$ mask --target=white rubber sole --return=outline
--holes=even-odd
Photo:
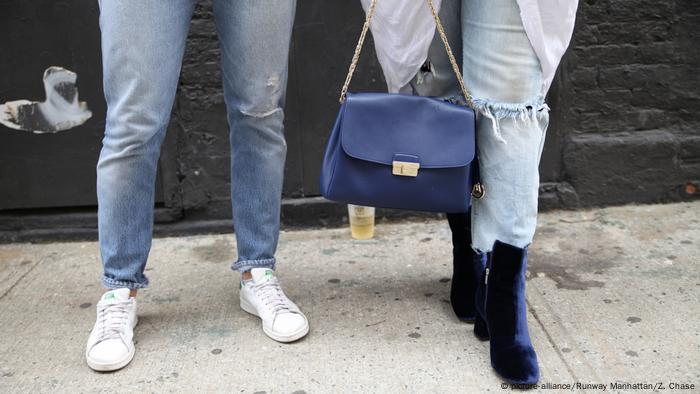
[[[100,372],[109,372],[118,370],[123,368],[127,365],[133,360],[135,353],[135,346],[132,346],[129,353],[122,359],[109,363],[101,363],[90,359],[89,354],[89,349],[86,353],[86,361],[89,367],[94,370]],[[132,328],[135,328],[138,322],[138,317],[136,317],[134,324]]]
[[[272,330],[267,328],[263,323],[262,328],[265,334],[272,339],[278,342],[284,343],[288,343],[296,341],[302,338],[308,334],[309,330],[309,325],[307,320],[305,325],[297,331],[290,334],[285,335],[277,333]],[[244,311],[261,319],[256,310],[249,302],[242,298],[240,300],[240,306]]]

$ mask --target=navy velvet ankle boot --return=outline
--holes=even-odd
[[[450,297],[453,310],[457,317],[462,321],[471,322],[475,320],[475,293],[478,279],[481,277],[486,262],[485,255],[474,252],[471,246],[471,225],[470,212],[462,213],[447,214],[448,221],[452,232],[453,252],[453,277],[451,283],[451,288]]]
[[[535,384],[539,379],[539,370],[537,357],[528,332],[525,292],[525,275],[527,264],[527,248],[522,249],[497,241],[492,251],[487,257],[487,265],[482,278],[479,282],[476,294],[476,318],[474,330],[475,335],[482,340],[490,339],[490,351],[491,363],[496,372],[509,383],[520,384]]]

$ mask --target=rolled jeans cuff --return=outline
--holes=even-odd
[[[134,289],[140,289],[147,288],[149,284],[149,280],[144,276],[142,281],[138,282],[128,281],[123,281],[117,280],[104,276],[103,276],[101,280],[102,285],[106,288],[111,289],[125,288]]]
[[[275,257],[270,259],[248,260],[239,260],[232,264],[231,269],[235,271],[244,272],[251,270],[253,268],[266,268],[275,269],[276,261]]]

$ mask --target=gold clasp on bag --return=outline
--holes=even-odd
[[[395,175],[402,176],[417,177],[420,166],[420,163],[413,162],[393,161],[392,174]]]

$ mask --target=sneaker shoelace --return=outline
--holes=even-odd
[[[110,339],[121,339],[124,328],[128,321],[129,309],[132,303],[132,299],[127,301],[119,301],[102,304],[99,309],[97,318],[98,324],[98,343]]]
[[[280,312],[295,312],[295,311],[284,294],[280,286],[278,279],[273,277],[260,284],[253,284],[252,287],[256,294],[263,302],[275,315]]]

